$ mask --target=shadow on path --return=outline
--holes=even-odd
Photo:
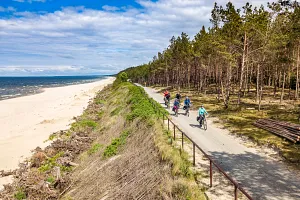
[[[198,124],[188,124],[193,128],[199,128],[200,130],[200,125]]]
[[[295,173],[293,177],[284,166],[280,163],[276,162],[272,160],[268,160],[264,157],[250,152],[246,152],[243,154],[232,154],[224,152],[215,152],[213,151],[209,153],[213,158],[221,167],[233,177],[251,194],[254,199],[280,199],[284,200],[286,199],[293,200],[300,199],[300,177]]]

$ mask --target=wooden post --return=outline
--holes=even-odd
[[[184,135],[182,131],[182,151],[184,148]]]
[[[173,124],[174,126],[174,142],[176,139],[175,133],[176,135],[175,130],[175,124]]]
[[[234,199],[237,200],[238,198],[238,192],[236,184],[234,187]]]
[[[195,143],[193,141],[193,166],[195,166]]]
[[[210,187],[212,187],[212,161],[210,159]]]

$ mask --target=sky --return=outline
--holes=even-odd
[[[32,76],[67,75],[87,75],[114,74],[125,68],[149,62],[159,51],[163,51],[168,45],[172,36],[178,36],[183,32],[187,33],[192,39],[202,26],[210,26],[209,20],[214,1],[206,0],[100,0],[0,0],[0,76]],[[238,7],[244,5],[248,0],[231,0]],[[266,4],[267,0],[255,0],[250,2],[255,5]],[[216,0],[220,4],[225,5],[227,0]]]

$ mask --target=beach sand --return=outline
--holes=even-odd
[[[48,139],[49,135],[58,131],[68,129],[73,117],[81,115],[83,111],[87,106],[89,102],[95,95],[97,91],[101,90],[105,86],[113,82],[114,78],[111,77],[104,80],[91,83],[52,88],[47,88],[43,93],[6,100],[0,101],[0,170],[9,170],[16,169],[19,163],[31,155],[31,150],[35,149],[38,146],[43,148],[49,144],[43,142]],[[0,190],[2,184],[10,182],[11,178],[0,178]]]

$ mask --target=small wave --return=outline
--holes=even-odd
[[[0,97],[7,98],[18,96],[21,96],[23,94],[18,93],[16,94],[4,95],[0,95],[2,96]]]

